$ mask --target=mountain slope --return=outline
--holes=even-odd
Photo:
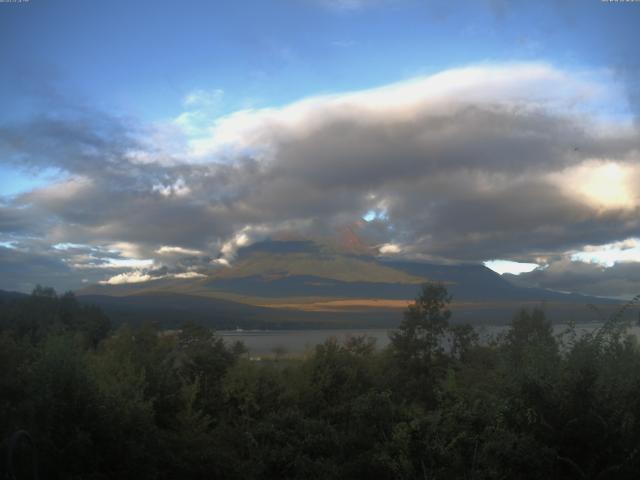
[[[520,306],[543,305],[555,320],[584,317],[586,303],[595,303],[610,309],[620,305],[618,301],[516,286],[483,265],[437,265],[418,262],[382,260],[370,255],[341,252],[334,248],[307,241],[265,241],[238,251],[238,257],[231,267],[212,270],[206,278],[186,279],[159,279],[143,283],[120,285],[95,285],[76,293],[87,301],[93,301],[124,318],[127,310],[137,311],[139,316],[163,318],[169,323],[190,318],[224,328],[232,326],[314,326],[323,325],[366,326],[370,324],[394,326],[400,319],[401,312],[419,292],[421,284],[428,281],[444,282],[454,299],[453,313],[468,321],[498,323],[506,322]]]

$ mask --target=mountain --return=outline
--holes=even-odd
[[[28,296],[26,295],[28,294],[12,291],[8,291],[0,290],[0,304],[3,303],[7,303],[22,299]]]
[[[418,262],[381,259],[359,249],[348,251],[326,244],[300,240],[281,241],[269,240],[241,249],[232,265],[211,270],[206,277],[187,279],[163,278],[141,283],[117,285],[95,285],[76,292],[82,300],[100,305],[115,319],[125,321],[156,320],[169,327],[189,318],[219,328],[295,328],[335,326],[355,327],[394,326],[400,321],[402,311],[419,293],[421,284],[430,281],[444,282],[453,297],[454,319],[482,323],[503,323],[509,321],[515,311],[522,307],[543,306],[553,320],[594,319],[584,307],[588,304],[598,304],[606,313],[618,307],[619,301],[517,286],[483,265],[441,265]]]

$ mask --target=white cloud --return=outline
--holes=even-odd
[[[230,267],[231,266],[230,261],[223,257],[212,260],[210,263],[214,265],[221,265],[226,267]]]
[[[500,274],[507,273],[517,275],[530,272],[541,266],[535,263],[517,262],[505,260],[491,260],[489,261],[485,261],[484,265],[494,271]]]
[[[231,239],[226,242],[221,246],[220,251],[226,262],[234,258],[238,249],[249,245],[260,239],[264,238],[274,231],[270,228],[265,226],[258,225],[254,226],[246,226],[235,233]],[[213,262],[224,264],[224,262],[220,259],[218,259]]]
[[[140,283],[167,278],[184,279],[206,278],[206,275],[195,271],[190,271],[168,274],[155,274],[155,275],[148,271],[138,270],[135,270],[126,272],[112,276],[109,279],[98,282],[101,284],[115,285],[133,283]]]
[[[107,263],[103,266],[110,268],[116,267],[119,268],[131,268],[150,267],[154,263],[152,259],[129,259],[111,258],[107,258]]]
[[[596,79],[582,74],[573,75],[543,63],[516,63],[504,65],[483,65],[454,69],[369,90],[307,98],[281,108],[252,109],[239,111],[216,120],[210,138],[201,138],[192,142],[197,156],[232,151],[238,153],[249,151],[273,154],[274,143],[282,136],[309,134],[326,123],[338,120],[360,122],[382,121],[390,125],[397,122],[410,121],[426,110],[434,116],[453,113],[460,108],[467,108],[469,104],[480,105],[492,105],[498,103],[516,109],[541,107],[550,108],[566,113],[588,108],[612,96],[619,95],[621,99],[623,94],[611,85],[610,91],[604,91]]]
[[[107,245],[108,252],[117,253],[127,258],[137,259],[144,258],[144,253],[140,245],[136,243],[125,241],[120,241]]]
[[[171,184],[166,185],[158,183],[152,186],[152,191],[160,193],[164,197],[176,196],[180,197],[189,195],[191,193],[191,189],[187,186],[185,181],[183,178],[179,178]]]
[[[598,264],[607,267],[611,267],[618,263],[636,263],[640,262],[640,239],[636,238],[630,238],[623,241],[598,246],[588,245],[584,247],[582,251],[573,253],[570,258],[575,261]]]
[[[115,258],[99,258],[92,255],[74,255],[69,258],[72,261],[71,266],[77,269],[124,269],[131,268],[135,269],[140,268],[147,268],[152,266],[154,262],[152,259],[137,259]]]
[[[623,161],[588,159],[576,165],[550,175],[551,180],[570,195],[582,197],[586,202],[601,210],[620,208],[634,208],[640,204],[640,199],[634,183],[640,170],[636,167],[640,161],[640,153],[633,163],[630,158]]]
[[[219,113],[224,95],[224,91],[220,89],[207,90],[201,89],[190,91],[184,98],[183,103],[185,110],[172,119],[164,128],[168,129],[169,136],[177,130],[185,138],[180,141],[174,141],[169,142],[187,148],[188,152],[183,152],[177,151],[176,154],[192,153],[197,151],[197,145],[201,137],[210,135],[212,126]]]
[[[237,249],[247,245],[250,243],[249,237],[246,232],[242,231],[235,235],[232,239],[222,245],[221,249],[221,253],[227,256],[233,255]]]
[[[384,255],[387,254],[398,254],[402,252],[402,248],[400,245],[392,243],[388,243],[379,247],[379,253]]]
[[[149,281],[154,278],[148,274],[137,271],[123,273],[113,276],[108,279],[104,281],[100,281],[99,284],[116,285],[134,283],[140,283]]]
[[[162,246],[154,252],[161,255],[181,255],[185,256],[188,255],[192,256],[201,255],[203,253],[198,250],[193,249],[189,249],[177,246]]]
[[[191,271],[187,272],[183,272],[183,273],[172,274],[173,278],[182,279],[204,278],[206,278],[206,275],[197,272]]]

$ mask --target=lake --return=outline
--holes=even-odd
[[[386,329],[327,329],[325,330],[298,330],[244,331],[217,331],[227,342],[231,343],[237,341],[243,342],[252,356],[271,355],[277,350],[285,354],[300,354],[311,350],[317,345],[323,343],[329,338],[334,337],[341,342],[350,336],[359,336],[366,335],[376,339],[376,346],[381,348],[389,344],[388,332],[392,330]]]
[[[312,350],[316,345],[320,344],[333,337],[340,341],[344,341],[348,336],[360,336],[365,335],[376,339],[376,347],[383,348],[389,344],[389,333],[393,329],[328,329],[324,330],[273,330],[257,331],[253,330],[241,331],[232,330],[228,331],[217,331],[229,344],[238,341],[243,342],[252,356],[265,356],[272,355],[277,351],[284,354],[301,354]],[[494,326],[487,325],[475,327],[481,339],[485,341],[507,329],[506,325]],[[601,323],[584,323],[575,325],[578,334],[590,331],[602,325]],[[556,324],[553,331],[558,335],[568,328],[567,324]],[[636,326],[630,330],[636,335],[640,337],[640,328]]]

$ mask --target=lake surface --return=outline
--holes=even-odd
[[[376,348],[383,348],[390,343],[389,334],[394,329],[327,329],[325,330],[277,330],[255,331],[251,330],[245,331],[217,331],[227,342],[232,343],[236,341],[243,342],[252,356],[264,356],[273,355],[277,350],[282,354],[300,354],[311,351],[318,345],[333,337],[342,342],[350,336],[360,336],[364,335],[376,339]],[[480,326],[476,328],[481,340],[486,341],[506,330],[509,326]],[[602,325],[601,323],[584,323],[575,325],[577,334],[588,332]],[[553,333],[560,334],[569,327],[565,324],[556,324]],[[640,327],[635,326],[630,331],[640,337]]]
[[[376,347],[382,348],[389,344],[389,338],[388,333],[392,330],[384,329],[333,329],[329,330],[285,330],[263,331],[217,331],[226,341],[232,343],[236,341],[242,341],[248,349],[250,354],[255,356],[266,355],[273,355],[277,349],[283,354],[300,354],[314,349],[316,345],[323,343],[328,339],[333,337],[342,342],[349,337],[365,335],[376,339]]]

